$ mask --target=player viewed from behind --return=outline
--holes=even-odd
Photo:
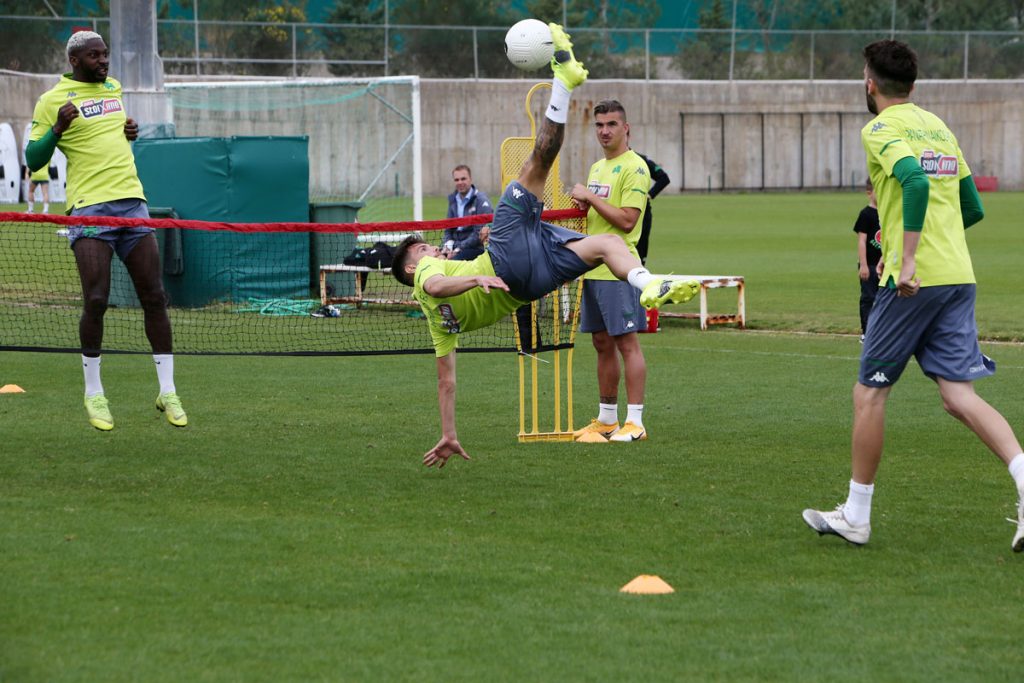
[[[539,128],[532,153],[522,167],[519,177],[506,188],[495,212],[487,251],[471,262],[440,259],[441,250],[412,235],[398,247],[393,263],[393,274],[401,282],[414,288],[413,295],[426,315],[437,358],[439,401],[443,434],[437,444],[424,455],[423,464],[443,466],[452,454],[470,459],[458,440],[455,416],[457,334],[489,326],[528,302],[535,300],[602,263],[642,292],[641,299],[646,307],[690,300],[700,288],[696,282],[673,282],[651,275],[618,237],[611,235],[584,236],[580,233],[541,222],[543,188],[549,171],[560,149],[572,90],[585,82],[588,73],[572,54],[572,43],[559,25],[550,24],[554,46],[552,95],[544,120]]]
[[[862,209],[853,228],[858,240],[858,268],[860,283],[859,309],[861,326],[861,341],[863,342],[869,315],[878,291],[879,283],[878,265],[881,260],[881,232],[875,192],[869,178],[866,184],[866,192],[869,204]]]
[[[26,168],[26,176],[29,180],[27,202],[27,213],[34,213],[35,191],[37,187],[40,189],[43,203],[42,208],[42,213],[46,214],[49,210],[49,169],[47,160],[43,167],[34,171]]]
[[[125,115],[120,82],[108,77],[109,51],[101,36],[88,30],[73,34],[67,44],[67,56],[73,72],[63,75],[58,84],[40,97],[35,108],[26,159],[31,170],[45,166],[58,146],[67,158],[67,205],[69,215],[149,218],[147,205],[129,142],[137,137],[138,125]],[[145,333],[152,347],[160,388],[155,404],[173,426],[186,426],[187,416],[176,393],[173,377],[172,337],[162,280],[157,242],[152,228],[115,228],[75,226],[68,231],[81,281],[83,296],[83,310],[79,327],[85,383],[85,405],[91,425],[103,431],[111,430],[114,425],[100,377],[103,320],[109,299],[112,257],[115,251],[128,270],[143,310]]]
[[[974,314],[975,280],[964,230],[983,218],[983,211],[973,179],[954,135],[937,116],[909,102],[918,71],[917,54],[904,43],[883,39],[864,48],[866,64],[864,72],[868,109],[876,116],[860,132],[867,156],[868,172],[876,192],[882,228],[883,273],[881,287],[871,311],[860,362],[859,376],[853,392],[852,476],[847,500],[834,511],[804,510],[804,521],[819,534],[835,534],[858,546],[869,540],[871,504],[875,478],[882,457],[886,400],[912,355],[924,373],[936,382],[945,409],[974,432],[1008,466],[1018,490],[1017,527],[1011,546],[1016,553],[1024,550],[1024,452],[1004,417],[974,392],[973,380],[994,374],[995,364],[980,351]]]

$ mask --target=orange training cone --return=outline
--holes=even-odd
[[[620,592],[635,594],[667,594],[675,592],[673,588],[658,576],[654,575],[639,575],[620,589]]]
[[[11,393],[25,393],[25,390],[19,386],[14,384],[8,384],[0,387],[0,394]]]

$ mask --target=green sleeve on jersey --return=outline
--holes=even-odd
[[[966,229],[979,222],[984,218],[984,212],[980,197],[972,176],[968,176],[960,179],[959,187],[961,211],[964,227]]]
[[[904,157],[893,166],[893,175],[900,182],[903,192],[903,227],[905,231],[919,232],[923,229],[925,217],[927,211],[930,188],[929,180],[916,159],[912,157]]]
[[[57,146],[58,138],[51,128],[41,139],[29,142],[25,151],[26,162],[31,171],[36,171],[42,168],[48,164]]]

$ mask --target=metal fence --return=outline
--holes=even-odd
[[[921,55],[922,79],[1024,78],[1024,31],[977,32],[880,30],[875,31],[695,29],[635,29],[607,30],[570,27],[578,55],[596,78],[729,80],[830,79],[858,78],[862,66],[861,47],[877,39],[892,37],[909,42]],[[293,76],[322,75],[369,76],[410,75],[445,78],[508,78],[522,75],[503,56],[504,27],[420,26],[393,24],[374,25],[158,19],[159,52],[168,74]],[[0,16],[0,68],[47,72],[64,69],[63,44],[74,27],[85,27],[106,35],[110,26],[107,18],[75,17],[63,18]]]

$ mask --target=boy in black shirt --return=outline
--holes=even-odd
[[[861,340],[863,342],[869,314],[873,305],[879,285],[879,276],[877,268],[881,255],[881,233],[875,193],[870,178],[866,184],[866,192],[870,204],[861,210],[853,230],[858,236],[859,275],[861,290],[860,300]]]

